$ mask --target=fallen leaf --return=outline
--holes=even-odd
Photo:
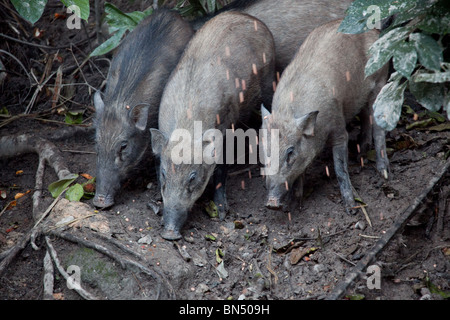
[[[94,179],[93,178],[90,174],[86,173],[81,173],[80,175],[88,180]]]
[[[217,239],[212,235],[206,234],[205,237],[206,240],[214,241]]]
[[[7,206],[6,210],[10,210],[11,209],[17,205],[17,201],[15,200],[14,200],[10,202]]]
[[[218,210],[216,204],[215,205],[214,201],[210,201],[208,205],[205,208],[205,209],[211,218],[219,217],[218,216]]]
[[[442,249],[442,253],[443,252],[445,256],[450,256],[450,247],[446,247]]]
[[[244,225],[242,221],[237,220],[235,221],[234,222],[235,229],[243,229],[244,227]]]
[[[20,175],[23,174],[23,170],[18,170],[17,172],[16,170],[16,175]]]
[[[216,256],[216,259],[217,263],[220,263],[224,260],[222,259],[224,256],[224,254],[220,248],[217,248],[215,252]]]
[[[16,195],[14,197],[15,201],[16,200],[31,192],[31,190],[28,190],[24,193],[16,193]]]
[[[216,269],[217,275],[218,273],[219,278],[226,278],[228,277],[228,273],[224,266],[224,262],[222,261],[218,266]]]
[[[435,126],[429,127],[428,130],[433,131],[438,131],[438,132],[446,130],[450,130],[450,122],[446,122]]]
[[[314,247],[308,247],[304,248],[301,247],[292,249],[290,257],[290,261],[292,265],[294,265],[298,263],[302,257],[303,257],[316,251],[318,249]],[[305,257],[305,260],[307,261],[311,260],[307,257]]]
[[[354,294],[352,295],[347,295],[345,298],[348,300],[362,300],[366,297],[362,294]]]

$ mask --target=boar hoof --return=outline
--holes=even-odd
[[[109,197],[102,195],[96,195],[93,201],[94,206],[100,208],[106,208],[111,207],[114,203],[114,201]]]
[[[388,180],[389,177],[388,172],[386,169],[383,169],[381,173],[382,173],[383,178],[386,180]]]
[[[351,207],[346,207],[346,211],[348,215],[349,214],[351,216],[353,216],[357,214],[358,210],[357,208]]]
[[[182,237],[178,230],[171,230],[165,229],[161,234],[162,238],[163,238],[166,240],[172,241],[181,239]]]

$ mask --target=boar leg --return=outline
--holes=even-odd
[[[373,138],[375,147],[376,155],[376,166],[378,171],[386,181],[389,177],[390,170],[389,167],[389,160],[386,152],[386,148],[385,131],[381,127],[377,125],[376,121],[372,120],[369,122],[371,122],[373,133]],[[373,103],[374,103],[378,93],[381,89],[379,90],[375,90],[372,94],[369,101],[368,109],[370,113],[370,118],[374,120],[373,113]]]
[[[226,195],[226,186],[227,168],[227,164],[217,164],[214,173],[214,185],[215,189],[214,196],[214,202],[217,207],[220,219],[223,220],[225,219],[228,208],[227,200]]]
[[[304,181],[305,173],[302,173],[294,182],[292,186],[292,190],[290,190],[289,195],[287,201],[289,205],[289,209],[292,211],[298,208],[298,209],[301,208],[302,204],[303,196],[304,185]]]
[[[348,135],[347,131],[343,128],[343,132],[338,138],[334,137],[332,153],[333,151],[333,156],[335,172],[337,177],[340,190],[344,203],[346,210],[349,214],[354,214],[355,210],[351,208],[356,206],[353,194],[352,187],[348,171]]]
[[[370,110],[371,106],[367,105],[361,111],[359,115],[361,120],[361,129],[359,141],[360,147],[360,154],[358,154],[358,163],[360,160],[360,155],[367,153],[371,149],[373,142],[373,130],[371,116],[372,114]]]
[[[385,131],[375,123],[373,125],[376,156],[376,164],[378,172],[383,176],[383,178],[387,180],[389,177],[390,170],[389,167],[389,161],[387,155],[386,150]]]

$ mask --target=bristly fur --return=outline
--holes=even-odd
[[[221,13],[234,10],[241,11],[258,2],[262,0],[236,0],[234,1],[233,1],[216,12],[211,14],[208,14],[202,17],[196,19],[192,21],[192,25],[195,30],[198,30],[201,26],[214,17]]]

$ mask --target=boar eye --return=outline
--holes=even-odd
[[[290,164],[292,160],[293,150],[294,152],[294,147],[289,147],[286,151],[286,161],[289,165]]]
[[[198,174],[194,171],[195,172],[191,172],[189,176],[189,181],[190,183],[196,179],[197,175]]]
[[[127,146],[127,142],[125,141],[121,143],[119,151],[119,156],[122,161],[123,161],[123,152],[126,148]]]

